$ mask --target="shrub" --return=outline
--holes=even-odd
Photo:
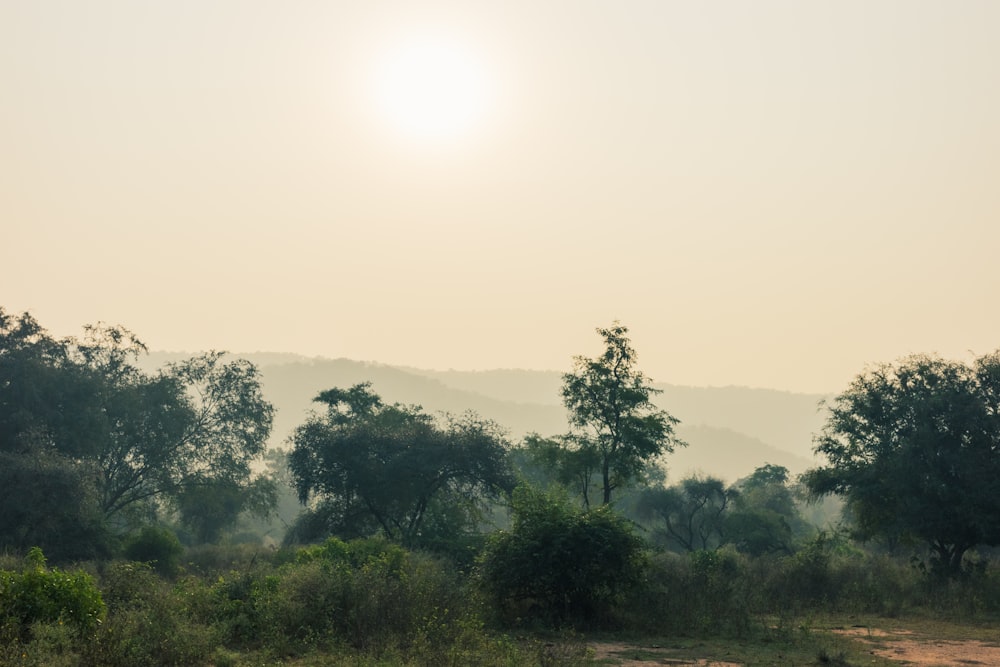
[[[129,560],[151,564],[156,571],[167,576],[172,576],[176,574],[180,561],[180,557],[184,549],[176,535],[170,530],[164,527],[154,526],[144,526],[140,531],[130,536],[125,545],[124,554]]]
[[[514,521],[511,529],[492,534],[480,562],[481,584],[506,621],[531,620],[550,625],[605,623],[612,619],[622,596],[640,579],[643,559],[641,541],[632,532],[626,521],[605,507],[582,513],[572,510],[558,498],[521,487],[514,494]]]
[[[186,665],[205,664],[217,643],[215,629],[193,617],[186,598],[154,573],[149,565],[136,562],[111,564],[103,574],[102,581],[109,610],[107,619],[100,627],[93,640],[83,648],[83,664],[107,667]]]
[[[92,634],[106,614],[105,604],[93,578],[85,572],[63,572],[56,568],[48,569],[41,549],[34,547],[29,552],[21,572],[0,570],[0,622],[9,627],[16,627],[21,636],[25,637],[30,626],[36,623],[64,623],[72,628],[80,635]]]
[[[747,636],[760,612],[761,598],[756,584],[758,576],[753,566],[758,562],[728,548],[715,551],[698,551],[687,554],[661,552],[650,558],[644,574],[644,583],[629,596],[626,606],[629,611],[629,627],[647,632],[673,634],[715,634]]]

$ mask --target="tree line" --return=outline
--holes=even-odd
[[[596,582],[610,561],[583,568],[582,553],[622,559],[615,567],[627,579],[629,554],[645,547],[630,534],[676,552],[712,552],[727,546],[748,554],[792,553],[818,533],[803,516],[807,501],[831,493],[845,500],[843,524],[857,540],[878,540],[889,549],[924,549],[934,570],[956,577],[975,549],[1000,544],[1000,355],[993,353],[968,364],[916,355],[866,370],[826,407],[829,419],[814,444],[827,463],[794,480],[783,467],[765,464],[732,486],[710,477],[692,477],[667,485],[664,458],[684,443],[674,435],[678,419],[650,403],[657,390],[641,371],[625,325],[597,329],[605,350],[595,357],[576,356],[561,389],[570,427],[565,434],[532,434],[515,445],[501,426],[472,414],[437,417],[417,406],[384,403],[370,384],[330,388],[315,397],[319,408],[291,434],[285,468],[266,473],[263,464],[274,410],[263,397],[258,369],[248,362],[213,351],[145,373],[136,363],[146,346],[126,328],[102,325],[85,327],[83,337],[54,338],[28,313],[15,316],[0,309],[0,547],[24,553],[38,545],[55,561],[111,557],[145,526],[174,525],[194,541],[216,541],[246,515],[267,516],[276,505],[285,478],[304,508],[285,538],[302,543],[380,535],[405,547],[435,550],[468,562],[493,563],[499,573],[516,560],[517,549],[539,549],[560,534],[580,571]],[[593,590],[614,591],[615,585],[606,581]],[[518,594],[536,600],[541,593],[533,589]]]

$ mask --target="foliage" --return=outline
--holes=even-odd
[[[197,543],[217,543],[225,530],[233,528],[241,515],[267,518],[278,503],[277,485],[273,479],[266,477],[259,477],[242,484],[226,479],[215,479],[192,476],[191,480],[179,489],[174,500],[181,523],[192,531]]]
[[[805,478],[812,493],[845,495],[860,537],[885,536],[893,540],[915,539],[926,543],[932,552],[934,569],[955,576],[961,571],[964,554],[977,545],[1000,545],[1000,352],[977,359],[972,366],[928,356],[913,356],[891,364],[879,365],[858,376],[829,406],[830,415],[815,450],[826,457],[830,465],[809,471]]]
[[[532,619],[551,624],[601,622],[609,619],[625,593],[639,580],[643,561],[641,540],[635,536],[627,522],[605,506],[582,513],[569,509],[561,499],[522,486],[515,490],[513,501],[514,519],[512,529],[491,534],[479,564],[483,588],[506,619]]]
[[[791,487],[787,467],[768,464],[756,468],[750,476],[737,482],[734,486],[734,505],[726,520],[726,530],[728,541],[733,544],[742,552],[757,556],[771,553],[794,554],[797,540],[804,539],[816,530],[802,518]]]
[[[533,433],[525,437],[520,450],[529,465],[537,472],[538,481],[554,482],[578,494],[581,498],[585,507],[589,507],[595,481],[594,476],[601,468],[601,454],[596,448],[576,448],[577,439],[567,436],[558,436],[545,438]]]
[[[341,644],[376,653],[419,646],[420,653],[433,652],[425,642],[430,636],[446,645],[451,641],[472,641],[483,628],[457,573],[440,560],[408,551],[383,539],[354,540],[347,542],[332,537],[322,544],[299,548],[296,559],[277,568],[254,567],[220,576],[212,587],[214,614],[227,642],[234,646],[263,643],[283,654],[297,654]]]
[[[0,548],[8,548],[23,553],[33,545],[43,545],[52,559],[58,562],[106,557],[114,551],[114,539],[107,527],[98,505],[97,471],[95,465],[79,461],[46,448],[31,446],[18,452],[0,451]]]
[[[19,572],[0,570],[0,625],[12,625],[19,629],[22,637],[26,634],[29,627],[36,623],[65,623],[81,635],[93,633],[105,616],[105,605],[94,579],[87,573],[80,571],[70,573],[46,567],[46,561],[41,549],[32,548],[26,558],[23,569]]]
[[[251,483],[251,462],[263,454],[274,410],[262,397],[257,369],[244,359],[223,363],[223,353],[211,352],[170,366],[153,378],[146,378],[134,367],[128,373],[137,385],[140,403],[131,414],[123,415],[122,422],[135,424],[136,432],[114,442],[101,459],[106,481],[104,509],[109,514],[158,495],[175,495],[182,489],[211,482],[245,487]]]
[[[599,478],[602,490],[602,504],[610,503],[613,491],[629,481],[642,475],[645,465],[653,458],[684,444],[674,436],[673,429],[678,420],[652,404],[650,397],[658,393],[644,374],[635,368],[637,356],[627,336],[628,329],[616,322],[610,329],[596,329],[605,342],[605,352],[597,358],[574,357],[574,371],[564,375],[562,394],[573,430],[565,439],[570,451],[587,452],[567,459],[562,464],[579,469],[576,474],[593,474]],[[589,498],[584,494],[585,505],[589,506]]]
[[[189,591],[181,587],[175,588],[163,580],[147,565],[139,563],[114,563],[103,573],[101,581],[108,607],[108,616],[92,640],[83,645],[81,650],[82,664],[106,667],[131,667],[135,665],[162,666],[207,664],[218,642],[218,629],[193,617]]]
[[[87,326],[83,338],[54,339],[27,313],[15,318],[0,309],[0,456],[4,458],[0,503],[0,543],[24,549],[34,540],[62,558],[101,554],[108,550],[106,524],[120,530],[137,519],[145,522],[166,499],[178,496],[184,489],[209,482],[245,489],[252,484],[251,462],[263,453],[274,409],[262,398],[258,372],[253,365],[241,360],[225,362],[222,353],[212,352],[170,366],[154,374],[143,372],[135,363],[146,348],[131,332],[121,327]],[[32,497],[40,498],[37,504],[24,503]],[[74,503],[60,503],[60,499],[73,498]],[[83,546],[69,547],[74,540]]]
[[[366,383],[347,390],[333,389],[321,393],[316,400],[327,405],[327,413],[310,417],[292,436],[294,448],[288,459],[301,502],[317,499],[312,530],[326,530],[345,537],[365,536],[377,530],[390,539],[409,545],[419,544],[426,521],[436,499],[443,497],[473,513],[481,499],[508,490],[512,485],[505,439],[496,425],[470,414],[438,425],[417,407],[384,404]]]
[[[147,563],[158,572],[171,577],[177,572],[183,548],[176,535],[166,527],[147,525],[126,539],[123,552],[126,558],[138,562]]]
[[[734,489],[727,489],[722,479],[693,476],[684,479],[678,484],[668,488],[654,487],[643,489],[638,499],[637,512],[641,518],[654,521],[654,533],[666,546],[689,552],[715,549],[727,542],[724,527],[727,513],[737,493]]]
[[[732,545],[741,552],[755,556],[774,553],[793,554],[798,543],[812,535],[815,529],[803,519],[785,467],[766,464],[759,467],[749,476],[728,487],[717,478],[687,477],[671,487],[648,487],[640,492],[636,508],[637,516],[652,528],[654,538],[666,548],[686,552],[715,550],[725,545]]]

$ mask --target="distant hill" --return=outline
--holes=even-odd
[[[674,482],[692,474],[710,475],[721,478],[731,483],[748,475],[764,463],[785,466],[794,476],[815,465],[814,459],[795,455],[742,433],[719,427],[703,425],[693,425],[687,426],[682,423],[677,432],[679,437],[689,443],[687,447],[677,449],[666,458],[668,481]]]
[[[664,392],[655,399],[658,404],[689,426],[703,425],[723,428],[742,433],[784,451],[806,459],[812,459],[812,436],[821,430],[826,416],[819,406],[826,396],[813,394],[802,394],[766,389],[755,389],[743,387],[718,387],[700,388],[656,384]]]
[[[385,401],[421,405],[427,412],[460,414],[470,409],[506,428],[515,442],[529,432],[551,435],[566,432],[567,422],[560,394],[562,373],[555,371],[506,370],[476,371],[432,371],[341,359],[311,358],[288,354],[258,353],[241,355],[259,365],[265,397],[277,407],[271,444],[284,445],[294,428],[317,406],[312,399],[321,391],[335,386],[346,387],[367,380]],[[817,408],[822,396],[738,387],[702,388],[657,384],[663,392],[655,402],[682,421],[677,435],[690,444],[666,458],[669,479],[676,480],[694,472],[718,476],[732,483],[765,463],[784,465],[795,475],[814,465],[811,451],[813,434],[821,428],[824,418]],[[177,353],[152,353],[142,364],[150,369],[191,355]]]

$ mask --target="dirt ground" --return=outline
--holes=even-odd
[[[917,637],[911,632],[903,630],[890,632],[876,629],[860,628],[851,628],[837,632],[850,636],[871,646],[872,654],[915,667],[967,667],[971,665],[1000,666],[1000,643],[973,640],[955,641],[936,640]]]
[[[882,630],[865,628],[851,628],[837,631],[867,645],[871,654],[911,667],[941,667],[1000,666],[1000,644],[973,640],[959,641],[946,641],[917,637],[911,632],[903,630],[888,632]],[[656,648],[641,648],[624,643],[599,642],[590,644],[596,660],[629,667],[648,667],[652,665],[690,665],[696,667],[740,667],[739,663],[669,658],[665,649],[660,656]]]

